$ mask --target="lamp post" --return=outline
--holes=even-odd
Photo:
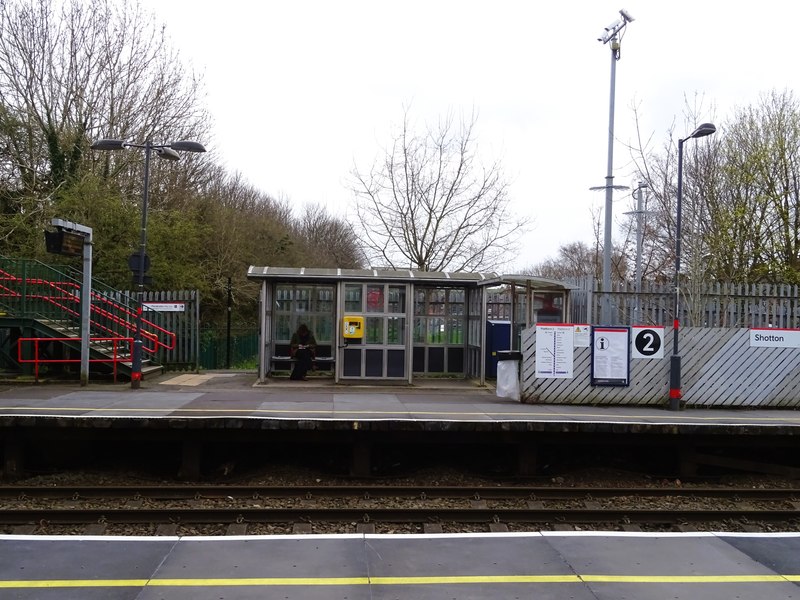
[[[192,141],[180,141],[164,144],[154,144],[149,140],[142,143],[134,143],[116,139],[102,139],[95,142],[90,146],[94,150],[119,150],[129,148],[143,149],[145,154],[140,237],[136,278],[139,305],[137,309],[132,360],[131,389],[139,389],[142,377],[142,320],[146,263],[147,219],[149,179],[150,159],[153,152],[161,158],[175,161],[179,160],[180,156],[177,151],[200,152],[206,151],[202,144]]]
[[[676,212],[675,265],[673,325],[673,353],[671,357],[670,372],[669,410],[679,410],[682,396],[681,387],[681,358],[679,352],[679,324],[680,290],[679,286],[681,258],[681,234],[683,171],[683,143],[690,139],[704,137],[715,133],[716,129],[715,125],[711,123],[703,123],[689,135],[685,138],[678,140],[677,203]]]
[[[610,95],[609,110],[607,167],[606,184],[601,189],[605,189],[603,274],[603,290],[604,296],[602,308],[601,319],[605,324],[611,324],[611,308],[610,304],[611,278],[612,230],[613,180],[613,153],[614,131],[615,98],[616,63],[621,57],[621,37],[628,23],[635,20],[626,9],[621,9],[619,13],[621,18],[606,27],[598,40],[604,44],[610,43],[611,55]]]
[[[642,272],[642,255],[643,233],[643,219],[646,213],[643,209],[643,190],[649,187],[647,183],[640,181],[634,190],[637,194],[637,210],[625,213],[626,215],[631,214],[636,215],[636,246],[635,269],[635,282],[636,302],[634,312],[634,323],[640,323],[640,316]]]

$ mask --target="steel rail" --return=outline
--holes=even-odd
[[[147,524],[198,524],[326,522],[331,523],[419,523],[442,522],[471,523],[559,523],[582,524],[623,523],[672,524],[686,522],[714,522],[744,520],[751,522],[788,522],[800,519],[800,509],[779,510],[746,508],[730,510],[689,509],[549,508],[508,509],[504,508],[450,508],[444,507],[410,508],[239,508],[108,508],[10,509],[0,510],[0,525],[38,524],[78,524],[101,523]]]
[[[0,499],[37,498],[62,498],[75,500],[93,498],[199,499],[226,498],[359,498],[374,499],[395,497],[400,498],[435,499],[441,498],[460,499],[511,499],[556,500],[631,497],[723,498],[734,501],[749,499],[794,501],[800,499],[800,489],[794,488],[660,487],[637,487],[633,488],[611,487],[576,487],[572,488],[517,486],[390,486],[375,485],[291,486],[170,485],[166,486],[18,486],[0,486]]]

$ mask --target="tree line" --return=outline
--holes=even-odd
[[[257,288],[245,280],[248,265],[361,267],[365,259],[346,222],[312,206],[296,216],[288,199],[277,199],[251,185],[241,173],[231,172],[219,165],[213,147],[211,119],[203,103],[203,80],[187,69],[178,51],[171,46],[164,29],[136,3],[104,0],[26,1],[0,1],[0,256],[40,259],[51,264],[66,260],[46,253],[43,232],[54,216],[93,227],[94,276],[119,289],[133,289],[127,257],[138,249],[142,201],[144,158],[141,151],[91,151],[90,144],[101,137],[162,144],[180,140],[199,140],[211,149],[207,154],[182,153],[180,163],[151,159],[147,233],[151,276],[157,289],[199,289],[205,323],[220,319],[226,312],[228,277],[240,317],[253,318],[257,304]]]
[[[46,254],[43,231],[55,216],[94,228],[94,274],[120,290],[133,287],[127,258],[138,246],[143,185],[143,159],[141,151],[93,151],[90,144],[101,137],[159,143],[195,139],[210,148],[205,154],[183,153],[180,162],[151,160],[147,236],[153,282],[156,289],[198,289],[202,300],[202,320],[210,323],[226,315],[229,276],[238,313],[255,318],[257,287],[245,280],[248,265],[360,268],[366,266],[431,270],[500,270],[514,254],[530,223],[511,209],[509,186],[499,162],[482,163],[477,149],[476,114],[457,120],[450,114],[432,126],[416,127],[408,110],[373,164],[352,169],[350,183],[357,226],[314,205],[296,213],[289,199],[273,197],[251,185],[243,174],[222,168],[214,149],[211,116],[205,107],[202,77],[189,70],[160,24],[137,3],[94,0],[6,0],[0,3],[0,255],[56,262],[65,259]],[[684,143],[682,272],[690,284],[714,281],[800,283],[800,104],[791,91],[773,91],[717,123],[717,134]],[[646,185],[642,243],[637,248],[635,213],[619,220],[612,258],[614,281],[633,280],[637,253],[642,255],[642,280],[671,282],[675,262],[677,141],[701,121],[716,120],[693,108],[685,113],[685,123],[668,131],[663,145],[655,147],[650,138],[629,149],[636,170],[634,178]],[[595,240],[564,242],[557,256],[525,270],[531,274],[560,279],[600,275],[602,262],[601,215],[594,214]]]
[[[637,251],[641,257],[641,278],[646,281],[672,282],[675,270],[678,140],[689,135],[701,121],[715,121],[717,131],[714,135],[684,142],[681,243],[682,286],[688,293],[707,282],[768,283],[800,284],[800,102],[791,90],[773,90],[762,94],[756,103],[735,108],[729,117],[719,121],[688,106],[684,125],[670,128],[662,146],[656,148],[643,141],[629,148],[635,170],[633,179],[645,185],[641,245],[637,249],[635,191],[631,194],[629,214],[617,222],[618,230],[612,252],[612,274],[614,281],[634,281]],[[598,278],[602,269],[602,245],[598,218],[595,214],[595,243],[573,242],[562,245],[557,256],[527,269],[532,274],[565,279],[589,276]]]
[[[451,115],[432,126],[415,128],[406,109],[401,125],[371,166],[352,169],[350,190],[356,202],[355,226],[313,205],[296,214],[288,198],[277,199],[251,185],[243,174],[220,167],[213,145],[211,116],[203,103],[203,83],[171,45],[164,28],[135,1],[87,0],[0,0],[0,255],[58,263],[62,258],[46,254],[43,231],[55,216],[94,228],[93,274],[117,289],[133,288],[127,257],[138,251],[142,206],[144,161],[141,150],[92,151],[91,142],[104,138],[159,145],[186,139],[201,142],[210,150],[204,154],[184,152],[179,163],[151,159],[148,192],[147,249],[154,289],[199,289],[202,322],[220,321],[227,312],[229,277],[238,314],[257,322],[257,287],[245,280],[249,265],[358,268],[370,267],[430,270],[489,270],[510,258],[528,222],[511,212],[508,186],[498,162],[483,166],[477,155],[474,114],[458,121]]]

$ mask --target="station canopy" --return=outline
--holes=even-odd
[[[479,283],[479,285],[489,287],[507,285],[512,284],[519,287],[528,288],[535,290],[549,290],[547,291],[577,289],[577,286],[557,280],[536,276],[521,274],[505,274],[498,275],[494,278],[489,278]]]
[[[564,290],[572,289],[570,285],[555,280],[527,275],[502,275],[495,272],[472,273],[468,272],[442,272],[405,269],[392,270],[388,269],[359,269],[250,266],[247,275],[250,280],[278,280],[286,282],[319,281],[340,281],[369,280],[389,282],[407,282],[421,284],[433,284],[443,286],[451,285],[458,286],[493,286],[512,284],[533,289]]]

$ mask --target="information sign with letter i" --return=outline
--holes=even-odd
[[[626,327],[592,327],[592,345],[591,386],[628,386],[630,382],[630,329]]]

